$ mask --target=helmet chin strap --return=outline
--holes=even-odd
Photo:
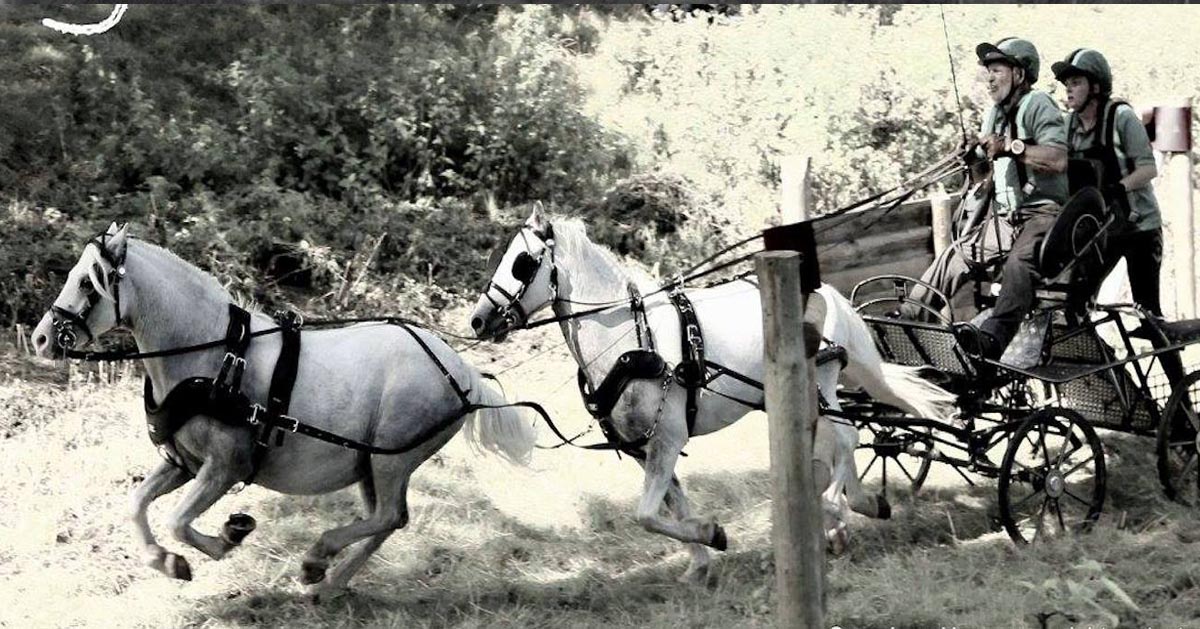
[[[1079,106],[1077,111],[1081,114],[1085,110],[1094,102],[1098,104],[1100,100],[1096,98],[1097,93],[1093,89],[1095,85],[1089,77],[1088,82],[1088,90],[1084,99]]]
[[[1009,92],[1003,100],[999,104],[1001,108],[1006,108],[1010,105],[1010,101],[1015,102],[1024,92],[1018,89],[1024,84],[1024,81],[1018,83],[1015,78],[1015,72],[1017,68],[1014,67],[1010,80],[1010,88]],[[1022,68],[1021,70],[1024,76],[1025,70]]]

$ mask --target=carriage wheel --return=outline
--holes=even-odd
[[[1200,504],[1200,477],[1197,473],[1200,456],[1197,450],[1197,435],[1200,431],[1200,370],[1188,374],[1174,390],[1166,406],[1157,431],[1157,462],[1159,478],[1167,497],[1182,504],[1193,506]]]
[[[1100,440],[1091,426],[1078,412],[1061,408],[1047,408],[1033,414],[1013,432],[1001,466],[999,482],[999,506],[1002,523],[1012,539],[1019,544],[1067,536],[1086,531],[1100,515],[1105,493],[1105,464]]]
[[[932,430],[915,428],[900,430],[890,427],[875,426],[868,423],[865,427],[871,434],[871,441],[859,445],[859,450],[870,454],[864,461],[860,458],[858,462],[859,478],[863,484],[878,478],[881,485],[881,494],[886,500],[889,488],[907,487],[914,497],[923,485],[928,475],[934,451]]]

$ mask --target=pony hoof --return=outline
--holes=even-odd
[[[230,515],[224,526],[220,537],[231,546],[236,546],[240,545],[247,535],[254,531],[256,527],[256,521],[252,516],[242,513],[238,513]]]
[[[172,578],[184,581],[192,581],[192,572],[190,566],[187,561],[183,556],[173,553],[167,553],[164,558],[163,573]]]
[[[892,510],[889,501],[881,494],[876,496],[877,500],[877,510],[878,518],[886,520],[891,518],[892,514]]]
[[[677,580],[680,584],[698,586],[707,585],[709,572],[707,564],[696,567],[689,567]]]
[[[306,562],[302,567],[301,582],[306,585],[314,585],[324,581],[326,574],[326,566]]]
[[[714,524],[714,532],[709,545],[715,549],[721,551],[726,551],[728,544],[727,536],[723,528],[718,524]]]

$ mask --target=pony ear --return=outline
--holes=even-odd
[[[119,228],[117,223],[114,220],[107,229],[105,233],[109,236],[113,236],[117,233]]]
[[[536,201],[532,211],[527,221],[527,225],[536,231],[540,232],[544,231],[547,224],[544,207],[540,201]]]
[[[117,230],[115,222],[109,232],[111,236],[107,241],[106,245],[115,260],[124,260],[128,242],[128,224],[123,225]]]

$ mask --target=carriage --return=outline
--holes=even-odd
[[[1100,515],[1105,495],[1105,451],[1096,429],[1121,432],[1155,438],[1160,482],[1168,497],[1196,505],[1200,369],[1186,360],[1188,346],[1200,341],[1200,321],[1164,322],[1131,304],[1097,305],[1091,298],[1099,284],[1105,234],[1116,222],[1094,188],[1084,188],[1067,203],[1041,248],[1039,263],[1046,281],[1038,292],[1038,303],[1001,359],[995,360],[972,354],[960,343],[951,301],[934,287],[909,277],[890,275],[869,278],[855,286],[850,299],[871,330],[876,346],[887,361],[926,368],[928,375],[958,396],[958,414],[951,423],[907,416],[852,391],[841,391],[842,411],[825,411],[869,430],[868,461],[860,474],[880,473],[883,493],[900,482],[916,493],[925,482],[933,463],[946,464],[973,485],[970,474],[998,480],[1000,524],[1019,543],[1087,529]],[[976,277],[976,306],[986,307],[990,293]],[[930,297],[914,299],[917,290]]]

